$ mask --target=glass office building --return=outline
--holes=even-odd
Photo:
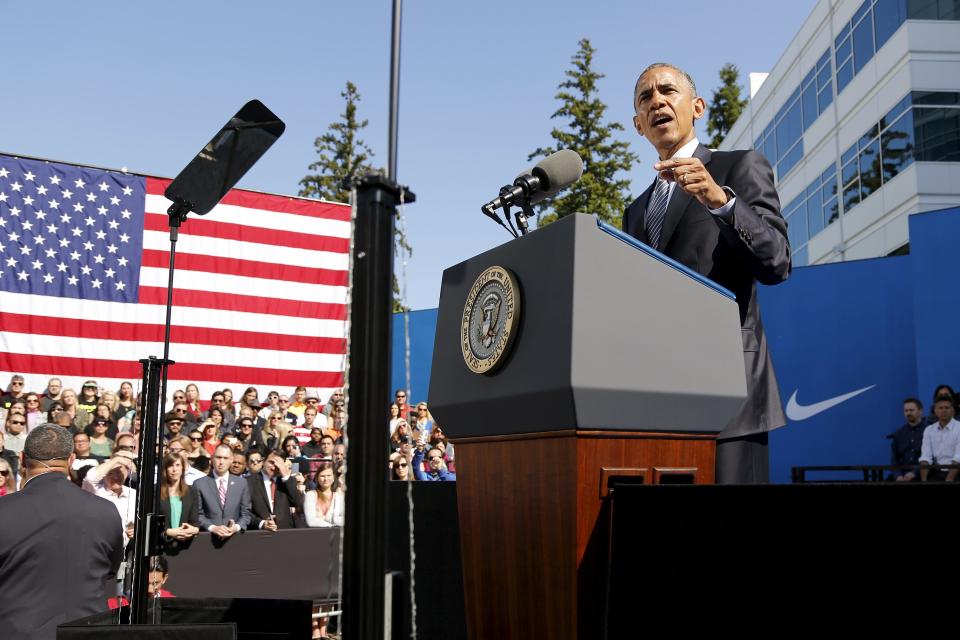
[[[788,220],[795,266],[903,253],[909,246],[907,217],[912,213],[960,205],[960,0],[820,0],[724,141],[721,150],[752,148],[762,151],[774,167],[784,217]]]

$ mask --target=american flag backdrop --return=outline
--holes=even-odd
[[[61,377],[65,387],[79,388],[84,380],[95,379],[103,389],[117,389],[122,380],[130,380],[138,389],[141,376],[139,359],[162,353],[169,248],[168,201],[163,195],[168,180],[78,166],[0,155],[0,377],[4,389],[11,373],[24,374],[27,389],[41,392],[49,377]],[[247,386],[256,386],[263,401],[269,389],[291,394],[297,384],[317,389],[324,400],[343,380],[347,311],[350,208],[343,205],[234,189],[206,217],[190,216],[181,228],[177,245],[170,357],[177,363],[170,368],[169,391],[197,382],[204,400],[216,389],[231,387],[237,400]]]

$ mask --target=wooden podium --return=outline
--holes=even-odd
[[[603,638],[606,618],[609,532],[608,496],[617,483],[713,483],[715,437],[747,397],[738,310],[732,294],[590,216],[577,214],[444,271],[429,395],[433,414],[457,446],[457,489],[468,631],[474,640],[493,638]],[[506,292],[516,298],[497,306],[495,298],[505,291],[486,282],[492,266],[513,274]],[[491,372],[476,373],[478,356],[501,355]],[[512,330],[512,341],[496,342]]]

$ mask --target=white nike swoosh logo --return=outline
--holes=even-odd
[[[798,389],[795,391],[789,399],[786,408],[786,416],[792,421],[800,421],[808,419],[869,390],[877,385],[871,385],[851,392],[809,405],[802,405],[797,402]]]

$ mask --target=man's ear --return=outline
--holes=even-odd
[[[694,119],[695,121],[703,117],[706,111],[706,102],[702,97],[698,96],[693,100],[693,107]]]
[[[633,123],[636,130],[638,134],[642,137],[644,136],[643,132],[641,128],[641,118],[639,115],[635,115],[633,119]]]

